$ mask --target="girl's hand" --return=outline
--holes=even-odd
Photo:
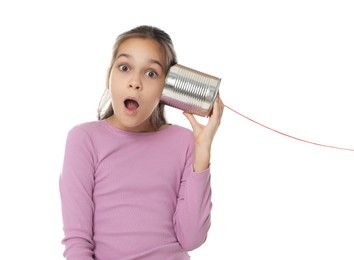
[[[218,93],[214,103],[211,115],[210,116],[207,125],[203,125],[198,122],[193,114],[185,112],[183,113],[189,121],[192,127],[194,135],[195,141],[195,150],[194,171],[197,172],[203,171],[209,167],[210,159],[210,154],[212,142],[215,135],[220,124],[224,108],[224,105]]]

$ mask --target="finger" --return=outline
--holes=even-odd
[[[222,116],[224,109],[225,106],[221,98],[219,96],[218,103],[219,101],[220,113],[220,118]]]
[[[220,126],[221,122],[221,120],[224,108],[224,105],[219,95],[215,101],[215,103],[213,109],[213,114],[211,118],[210,117],[212,125],[214,125],[214,127],[216,127]]]
[[[199,124],[196,119],[191,113],[183,112],[183,113],[186,117],[190,123],[193,129],[195,129]]]
[[[223,113],[224,105],[221,99],[219,94],[218,94],[213,105],[213,107],[212,116],[216,123],[217,122],[219,124],[221,117]]]

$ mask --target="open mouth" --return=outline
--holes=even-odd
[[[130,110],[134,110],[138,109],[139,105],[139,104],[136,100],[132,99],[126,99],[125,101],[124,99],[124,104],[127,109]]]

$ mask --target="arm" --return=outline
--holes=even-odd
[[[92,238],[93,234],[92,230],[93,226],[93,212],[94,206],[92,198],[92,194],[94,185],[94,159],[92,143],[88,135],[79,128],[74,128],[68,134],[63,165],[63,169],[60,178],[60,192],[62,208],[62,213],[64,228],[64,238],[62,242],[65,246],[64,256],[69,260],[93,260],[93,253],[94,243]]]
[[[184,250],[189,251],[196,249],[205,242],[210,226],[210,215],[212,207],[211,197],[210,174],[209,168],[197,174],[193,172],[192,162],[190,162],[186,168],[182,178],[181,184],[178,196],[176,211],[174,215],[174,222],[177,238],[181,246]]]
[[[199,124],[193,115],[189,113],[184,113],[184,114],[192,125],[195,141],[195,147],[194,160],[193,167],[195,172],[201,172],[208,168],[210,163],[210,158],[212,142],[215,135],[220,124],[224,107],[224,105],[218,93],[213,108],[212,113],[210,117],[206,126]]]
[[[210,215],[212,206],[211,197],[210,174],[210,153],[213,138],[220,124],[222,114],[224,106],[221,100],[218,96],[214,104],[213,111],[206,126],[199,124],[192,114],[185,113],[193,128],[194,142],[193,149],[190,149],[187,159],[186,167],[182,179],[180,190],[178,196],[177,207],[176,212],[174,217],[175,229],[179,243],[185,250],[190,251],[202,245],[206,239],[210,226]]]

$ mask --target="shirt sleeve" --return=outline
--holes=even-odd
[[[92,142],[89,136],[80,128],[76,127],[71,130],[68,134],[66,143],[64,159],[62,172],[60,176],[59,184],[62,210],[64,237],[62,242],[65,246],[64,255],[67,260],[93,260],[93,250],[94,246],[93,237],[93,217],[94,205],[93,201],[94,173],[94,151]]]
[[[174,215],[174,219],[175,231],[179,242],[182,248],[188,251],[194,250],[200,246],[205,242],[211,223],[211,211],[212,207],[210,177],[210,168],[209,168],[202,172],[193,172],[193,158],[194,151],[192,148],[189,152],[185,168],[182,177],[181,184],[178,196],[176,211]]]

